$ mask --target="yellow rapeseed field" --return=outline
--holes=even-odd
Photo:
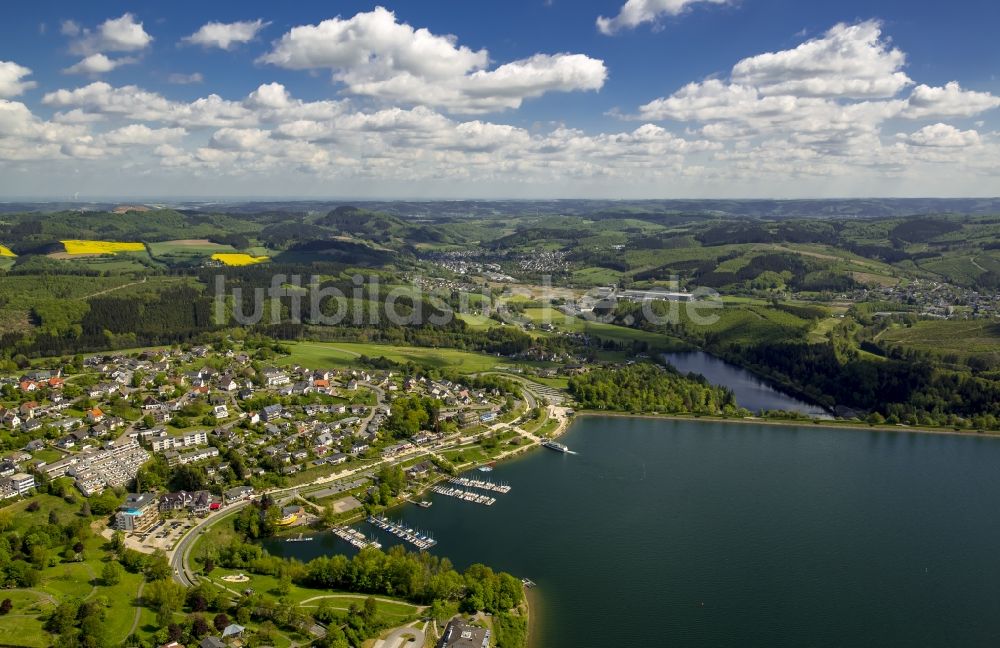
[[[255,257],[244,253],[214,253],[211,258],[228,266],[242,266],[260,263],[269,260],[268,256]]]
[[[16,254],[8,248],[0,244],[0,257],[16,257]]]
[[[60,242],[64,245],[67,254],[74,255],[90,255],[113,254],[124,252],[141,252],[145,250],[145,246],[141,243],[137,242],[119,242],[103,241],[81,240],[65,240]]]

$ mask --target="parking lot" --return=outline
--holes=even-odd
[[[143,552],[150,553],[158,549],[166,551],[172,549],[181,536],[196,524],[196,518],[170,519],[161,520],[149,530],[143,534],[139,535],[130,534],[127,539],[127,544]]]

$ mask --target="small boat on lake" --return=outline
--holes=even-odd
[[[429,508],[432,506],[432,502],[427,500],[417,501],[417,505],[421,507],[422,508]]]
[[[540,444],[544,447],[558,452],[565,453],[569,452],[569,448],[564,445],[551,440],[547,440]]]

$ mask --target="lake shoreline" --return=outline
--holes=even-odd
[[[598,410],[576,410],[574,416],[585,417],[608,417],[671,420],[695,422],[796,427],[861,431],[872,431],[949,436],[1000,439],[1000,432],[985,432],[958,430],[948,430],[907,426],[905,427],[848,423],[839,423],[828,421],[815,422],[810,419],[800,421],[760,418],[746,418],[742,419],[674,414],[657,414],[621,412]]]

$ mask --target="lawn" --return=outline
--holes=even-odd
[[[37,589],[53,596],[57,599],[63,599],[68,597],[81,598],[87,597],[94,589],[93,581],[99,576],[99,569],[95,570],[94,566],[88,561],[71,563],[61,563],[42,572],[42,580]]]
[[[135,612],[136,594],[144,576],[125,572],[122,577],[121,582],[114,586],[97,588],[94,596],[104,596],[108,602],[106,627],[108,635],[114,643],[121,643],[126,639],[131,628]]]
[[[59,459],[65,456],[65,454],[53,448],[43,448],[43,449],[36,451],[32,454],[33,459],[41,460],[50,463]]]
[[[383,356],[395,362],[410,362],[429,367],[443,369],[448,368],[467,373],[476,373],[493,369],[499,364],[507,362],[505,359],[484,354],[451,349],[400,346],[342,342],[331,343],[311,342],[298,342],[290,344],[291,354],[280,361],[281,365],[298,364],[312,368],[352,366],[361,355],[373,358]]]
[[[324,600],[329,602],[330,607],[340,610],[346,611],[352,602],[361,608],[368,596],[364,594],[346,593],[322,589],[315,589],[292,585],[285,599],[294,604],[313,609],[319,606]],[[279,579],[273,576],[247,573],[245,571],[218,569],[205,578],[219,586],[240,592],[250,587],[256,592],[277,596],[275,591],[279,584]],[[419,611],[419,607],[404,601],[389,601],[377,600],[378,610],[396,622],[402,622],[410,618]],[[251,580],[241,583],[231,583],[221,580],[223,576],[241,574],[245,575]]]
[[[0,618],[0,634],[3,638],[3,644],[11,646],[24,646],[30,648],[43,648],[52,644],[51,636],[43,630],[44,622],[38,618],[29,616],[25,617],[18,616],[16,604],[10,615]]]

